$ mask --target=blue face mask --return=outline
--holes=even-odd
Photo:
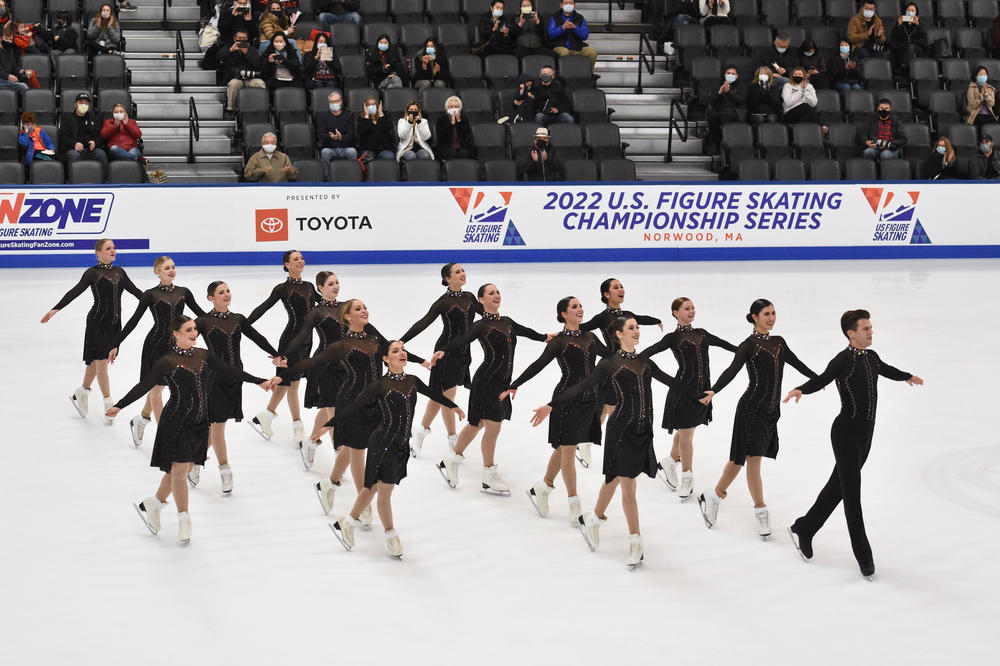
[[[850,47],[847,45],[841,45],[839,48],[841,54],[848,54],[850,51]]]
[[[787,47],[780,47],[776,46],[776,49],[779,54],[782,54],[786,52],[787,51]]]
[[[738,77],[734,74],[726,74],[725,77],[726,82],[731,84],[735,82],[737,78]]]
[[[946,153],[946,147],[944,146],[939,145],[935,147],[938,154],[943,155]]]
[[[383,52],[387,51],[389,47],[389,45],[385,43],[379,43],[378,45],[378,49]]]
[[[432,46],[429,46],[425,48],[425,54],[430,55],[435,55],[436,53],[436,48]]]
[[[992,143],[982,143],[981,142],[980,147],[981,152],[985,154],[989,154],[992,150]]]
[[[987,75],[978,75],[976,78],[977,82],[979,85],[983,85],[987,83],[988,77]]]

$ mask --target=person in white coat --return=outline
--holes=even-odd
[[[701,17],[700,21],[703,26],[707,28],[719,24],[732,24],[732,18],[728,16],[730,9],[730,0],[700,0],[699,6]]]
[[[789,81],[783,85],[782,94],[783,123],[792,124],[803,122],[818,123],[818,117],[815,108],[818,102],[817,94],[806,73],[803,67],[795,67],[791,69]]]
[[[397,162],[405,162],[417,159],[434,160],[434,155],[430,145],[431,133],[429,122],[422,116],[420,102],[414,101],[407,106],[405,116],[397,121],[397,134],[399,141],[396,153]]]

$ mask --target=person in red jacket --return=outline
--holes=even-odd
[[[107,146],[110,159],[125,159],[137,161],[141,164],[145,164],[149,161],[143,156],[137,142],[141,137],[142,133],[134,119],[129,118],[124,106],[120,103],[113,106],[112,117],[105,120],[101,129],[101,137]]]

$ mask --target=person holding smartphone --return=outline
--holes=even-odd
[[[533,0],[520,0],[520,12],[511,24],[514,45],[513,54],[520,59],[527,55],[546,55],[554,59],[558,56],[554,51],[546,46],[546,27],[538,13]]]
[[[423,117],[421,104],[417,101],[412,101],[407,107],[404,116],[397,121],[397,135],[399,140],[396,153],[397,160],[401,163],[416,159],[427,160],[435,159],[430,143],[431,133],[429,122]]]
[[[35,114],[29,111],[22,114],[21,119],[22,129],[18,137],[18,144],[26,150],[24,164],[29,165],[35,159],[50,161],[55,158],[56,147],[53,141],[41,127],[37,125]]]
[[[890,44],[896,67],[908,68],[910,62],[913,58],[924,57],[927,50],[928,41],[925,29],[921,24],[918,6],[914,3],[907,3],[904,8],[904,12],[897,20],[897,25],[893,27],[890,37]]]
[[[423,47],[415,55],[413,59],[413,85],[418,92],[433,87],[442,88],[447,87],[449,78],[448,59],[443,47],[436,39],[430,37],[425,40]]]

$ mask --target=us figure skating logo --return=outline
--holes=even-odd
[[[500,244],[504,246],[522,246],[527,245],[509,216],[512,191],[480,190],[476,188],[449,188],[465,219],[463,243],[470,244]]]
[[[861,188],[864,196],[875,214],[876,224],[872,240],[881,243],[898,243],[907,241],[911,244],[930,244],[931,240],[917,216],[916,206],[921,193],[917,191],[904,191],[900,192],[883,188]]]

